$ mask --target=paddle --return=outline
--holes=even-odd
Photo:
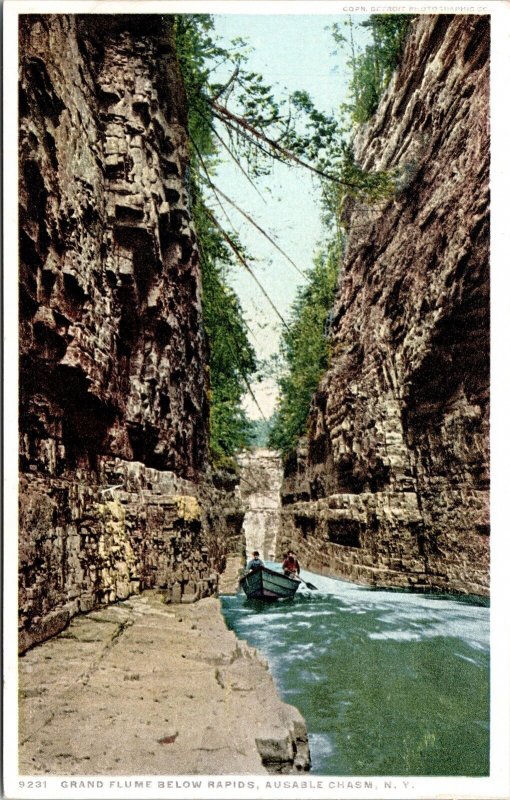
[[[310,590],[318,590],[318,587],[317,587],[311,583],[307,582],[303,579],[301,577],[297,576],[298,580],[302,583],[306,585]]]

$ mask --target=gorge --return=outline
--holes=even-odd
[[[365,169],[394,171],[395,192],[372,205],[349,198],[342,213],[349,234],[328,329],[329,362],[311,405],[306,434],[283,462],[273,450],[238,453],[236,469],[212,464],[209,445],[210,407],[209,345],[204,327],[200,244],[191,208],[188,103],[170,18],[163,15],[20,14],[19,177],[20,478],[19,483],[19,650],[35,673],[42,668],[35,645],[64,646],[58,634],[85,641],[91,612],[109,633],[95,646],[100,661],[126,625],[143,640],[143,618],[156,628],[163,612],[154,605],[155,593],[165,601],[165,648],[174,642],[181,619],[194,654],[203,669],[202,649],[207,651],[207,681],[216,704],[210,727],[230,691],[240,691],[253,726],[259,691],[267,697],[275,723],[236,757],[239,770],[297,771],[310,768],[306,730],[299,711],[279,701],[263,660],[221,628],[218,586],[229,565],[243,563],[246,550],[259,549],[266,559],[278,559],[291,547],[310,571],[367,585],[477,595],[489,594],[488,445],[489,409],[489,139],[488,128],[489,18],[482,15],[425,15],[414,18],[401,62],[372,120],[360,129],[355,140],[356,161]],[[202,754],[191,762],[193,770],[228,771],[225,762]],[[44,719],[44,707],[37,702],[23,720]],[[187,688],[178,660],[179,690]],[[158,754],[156,772],[167,768]]]

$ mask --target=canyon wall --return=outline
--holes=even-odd
[[[124,597],[144,587],[166,587],[170,601],[213,594],[225,557],[224,533],[240,534],[242,518],[231,479],[206,480],[208,408],[197,245],[190,218],[188,149],[185,93],[177,63],[168,16],[128,16],[25,15],[20,18],[20,218],[20,646],[21,650],[61,629],[75,612]]]
[[[421,16],[413,22],[403,58],[372,121],[358,134],[355,153],[361,165],[370,169],[398,169],[395,195],[376,206],[351,203],[348,212],[348,242],[332,319],[330,365],[312,402],[307,439],[285,464],[280,552],[291,546],[310,569],[373,585],[391,585],[487,595],[489,586],[488,453],[489,401],[489,149],[488,126],[489,74],[489,19],[485,16]]]

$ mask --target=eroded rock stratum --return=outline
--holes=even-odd
[[[190,215],[188,188],[189,164],[185,98],[168,20],[161,16],[29,15],[20,18],[20,425],[21,442],[20,521],[20,650],[62,630],[74,613],[126,597],[142,588],[166,588],[172,601],[191,600],[214,593],[229,544],[227,534],[238,535],[243,520],[231,485],[205,481],[208,413],[204,339],[201,317],[198,251]]]
[[[480,594],[488,593],[489,533],[488,517],[489,337],[489,149],[488,126],[489,61],[489,20],[487,16],[423,16],[416,20],[401,64],[373,120],[357,139],[357,156],[365,167],[382,169],[398,168],[400,175],[396,194],[378,207],[355,206],[350,209],[349,242],[332,317],[330,366],[312,403],[308,442],[286,463],[280,550],[292,545],[310,568],[371,584],[419,587]]]

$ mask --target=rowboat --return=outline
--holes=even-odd
[[[294,596],[300,584],[299,578],[293,578],[264,566],[258,567],[244,575],[240,580],[240,584],[243,590],[249,599],[256,599],[269,602],[281,599],[292,599]]]

